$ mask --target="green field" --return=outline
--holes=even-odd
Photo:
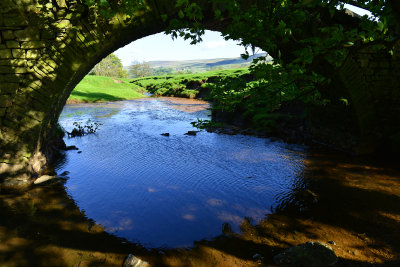
[[[67,103],[90,102],[104,102],[124,100],[139,98],[145,96],[140,92],[141,88],[134,84],[130,83],[131,79],[114,78],[99,76],[92,76],[88,75],[80,82],[72,92],[67,102]]]
[[[247,68],[243,68],[239,69],[230,69],[190,74],[159,76],[152,76],[133,79],[131,83],[157,96],[170,96],[181,97],[194,98],[198,95],[202,88],[207,88],[210,83],[214,83],[216,80],[227,77],[232,77],[232,78],[241,76],[249,72]]]
[[[125,100],[139,98],[145,96],[141,92],[146,91],[157,96],[171,96],[191,98],[195,98],[203,88],[207,88],[210,84],[219,79],[226,77],[238,77],[249,72],[246,67],[241,69],[231,69],[191,74],[160,76],[152,76],[134,79],[112,78],[108,77],[87,75],[76,87],[72,92],[67,103],[79,103],[104,102]]]

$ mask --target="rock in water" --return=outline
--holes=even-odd
[[[280,254],[276,255],[274,258],[274,262],[279,265],[288,266],[298,266],[311,267],[334,266],[338,259],[336,255],[330,246],[324,243],[320,242],[307,242],[307,243],[289,248]]]
[[[68,177],[62,177],[55,175],[57,176],[42,175],[34,181],[35,186],[36,185],[45,184],[52,182],[61,182],[61,183],[66,181]]]
[[[123,266],[126,267],[146,267],[150,265],[147,262],[140,259],[136,257],[132,254],[129,254]]]
[[[194,136],[196,136],[198,131],[187,131],[189,132],[185,133],[185,135]]]

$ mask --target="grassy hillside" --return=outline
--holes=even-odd
[[[257,54],[253,56],[250,56],[248,60],[245,60],[239,57],[237,58],[227,58],[205,59],[192,60],[176,61],[153,61],[147,62],[154,68],[171,68],[175,70],[189,70],[195,72],[200,72],[209,70],[213,68],[229,69],[238,68],[242,68],[249,67],[253,59],[262,56],[266,56],[266,53],[260,53],[262,54]]]
[[[130,79],[113,78],[100,76],[90,76],[88,75],[80,82],[72,92],[67,102],[67,103],[88,102],[105,102],[112,101],[125,100],[143,97],[144,96],[140,91],[140,87],[134,84],[130,83]]]
[[[248,73],[248,68],[243,68],[241,69],[231,69],[191,74],[172,75],[162,76],[152,76],[134,79],[131,83],[142,88],[150,93],[152,93],[157,96],[170,96],[194,98],[201,94],[202,88],[206,90],[209,84],[219,79],[226,77],[237,77]]]

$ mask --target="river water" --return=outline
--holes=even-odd
[[[146,98],[136,100],[108,103],[66,105],[58,121],[68,131],[72,130],[74,121],[84,123],[89,119],[102,124],[96,133],[81,137],[65,138],[67,145],[75,145],[79,150],[68,151],[63,162],[57,166],[57,173],[68,172],[67,191],[87,217],[102,225],[109,232],[149,248],[170,248],[191,246],[195,240],[210,239],[221,234],[222,229],[240,232],[240,224],[245,217],[255,224],[259,222],[286,200],[294,188],[304,188],[303,175],[305,153],[303,147],[277,142],[273,142],[268,139],[239,135],[221,135],[200,130],[196,136],[184,135],[189,131],[197,130],[189,123],[198,119],[209,119],[209,103],[194,100],[167,98]],[[169,133],[169,137],[160,134]]]

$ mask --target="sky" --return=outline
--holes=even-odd
[[[135,61],[171,61],[182,60],[201,59],[224,58],[234,58],[239,57],[245,51],[244,47],[238,45],[238,42],[232,41],[225,41],[219,32],[206,31],[202,42],[196,45],[190,45],[190,40],[185,41],[183,38],[172,40],[171,36],[161,33],[153,35],[140,39],[129,44],[124,47],[119,49],[114,52],[121,60],[124,66],[128,66]],[[345,5],[345,7],[360,15],[371,15],[368,11],[349,5]]]
[[[239,57],[245,51],[244,47],[238,45],[238,42],[224,40],[219,32],[207,31],[202,38],[204,41],[196,45],[190,45],[190,40],[185,41],[182,37],[174,40],[168,35],[161,33],[153,35],[137,40],[114,52],[122,61],[124,66],[130,65],[134,61],[160,61],[158,60],[168,61],[198,59],[225,58],[232,58]]]

